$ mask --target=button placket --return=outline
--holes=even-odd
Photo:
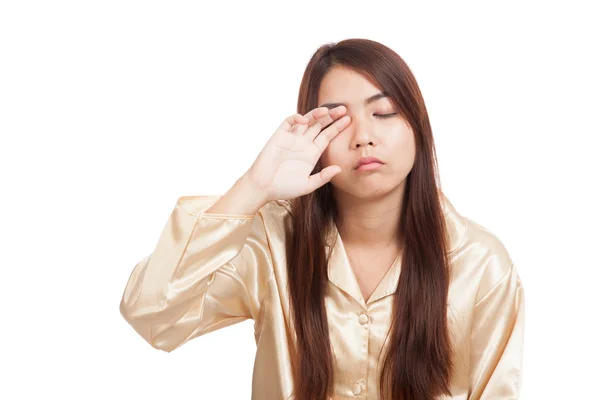
[[[352,392],[355,396],[357,396],[363,393],[365,388],[364,386],[363,379],[355,381],[351,388]],[[365,311],[362,311],[358,316],[358,322],[362,325],[366,325],[370,320],[369,314]],[[368,331],[367,333],[367,341],[368,339]]]

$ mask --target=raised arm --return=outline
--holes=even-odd
[[[154,251],[136,264],[127,282],[120,305],[120,312],[137,333],[155,348],[170,352],[193,338],[247,319],[256,319],[273,270],[272,261],[263,221],[264,215],[257,211],[261,206],[249,204],[239,210],[250,214],[234,213],[235,201],[228,200],[231,196],[210,195],[206,196],[185,196],[179,198],[159,238]],[[235,198],[240,198],[240,187],[234,185],[233,191],[238,191]],[[206,212],[213,206],[218,213]]]

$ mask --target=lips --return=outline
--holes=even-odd
[[[373,163],[377,163],[384,164],[381,160],[376,157],[370,156],[368,157],[363,157],[359,158],[359,159],[355,165],[355,169],[359,168],[361,165]]]

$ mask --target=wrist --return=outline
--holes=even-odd
[[[249,206],[257,210],[263,207],[263,206],[269,202],[267,190],[262,189],[257,186],[251,179],[247,172],[237,180],[235,185],[240,196],[244,197],[247,201]]]

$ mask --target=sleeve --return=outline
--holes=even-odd
[[[488,274],[483,284],[491,287],[482,298],[477,301],[474,309],[471,342],[469,400],[499,400],[518,399],[520,394],[524,336],[524,293],[522,284],[514,264],[510,260],[505,268],[491,268],[492,272]],[[497,267],[500,262],[495,262]]]
[[[267,240],[262,209],[255,215],[237,215],[205,213],[221,196],[217,195],[185,196],[179,198],[163,229],[153,252],[137,263],[130,275],[120,303],[120,313],[139,335],[153,347],[167,352],[171,352],[193,338],[247,319],[256,319],[273,270],[272,259]]]

